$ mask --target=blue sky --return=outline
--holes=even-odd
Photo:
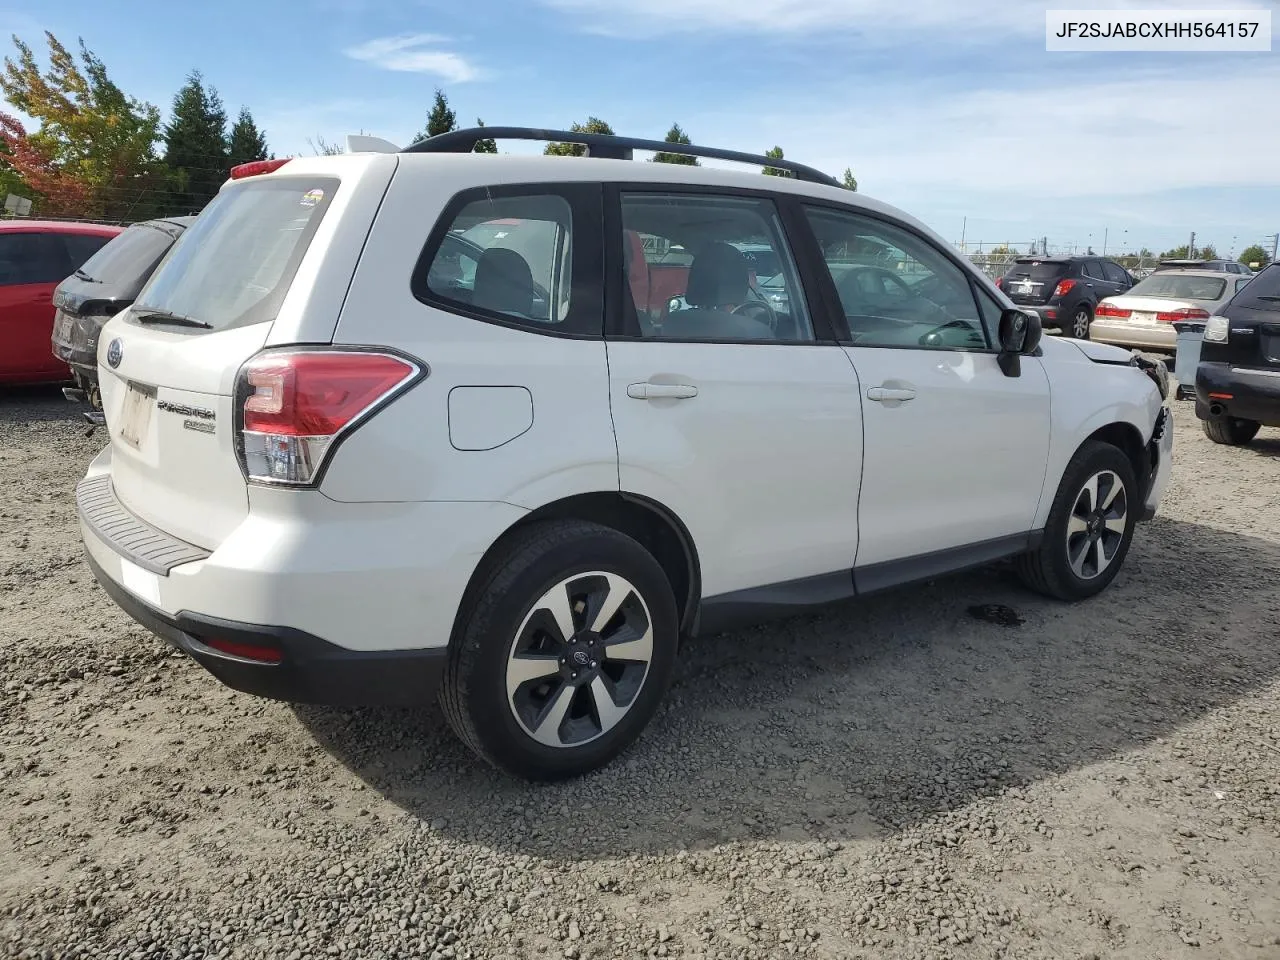
[[[863,192],[902,207],[953,240],[1021,245],[1046,234],[1051,243],[1119,247],[1163,249],[1186,242],[1190,230],[1225,254],[1280,230],[1280,52],[1243,54],[1046,53],[1045,8],[1072,5],[1024,0],[582,0],[227,0],[200,4],[153,0],[51,0],[34,9],[0,2],[0,29],[42,48],[45,28],[69,44],[81,36],[126,91],[166,109],[188,71],[199,68],[233,112],[249,105],[276,154],[309,153],[308,136],[336,140],[360,130],[403,143],[423,125],[435,86],[443,86],[462,122],[557,127],[598,114],[620,133],[659,138],[677,120],[696,142],[758,152],[780,143],[788,157],[838,173],[852,166]],[[1275,0],[1162,0],[1149,7],[1276,8]],[[1080,7],[1143,6],[1095,0]]]

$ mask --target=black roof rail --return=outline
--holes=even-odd
[[[689,156],[723,160],[786,170],[800,180],[832,186],[842,186],[835,178],[814,168],[785,159],[773,159],[765,156],[715,148],[609,135],[519,127],[478,127],[452,131],[418,141],[404,148],[403,153],[468,153],[473,151],[477,142],[488,139],[508,139],[544,142],[563,142],[586,146],[589,157],[631,160],[635,150],[672,153]]]

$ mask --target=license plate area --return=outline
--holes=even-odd
[[[1151,312],[1138,312],[1136,311],[1131,314],[1131,320],[1136,323],[1153,326],[1156,325],[1156,314]]]
[[[149,429],[156,401],[156,388],[130,381],[127,385],[121,408],[119,435],[122,441],[137,449],[141,449]]]

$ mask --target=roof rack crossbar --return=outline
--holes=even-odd
[[[489,139],[521,140],[543,142],[563,142],[585,146],[590,157],[632,160],[634,150],[672,153],[689,156],[723,160],[786,170],[798,179],[830,186],[841,186],[835,178],[809,166],[784,159],[773,159],[765,156],[715,148],[609,135],[519,127],[479,127],[452,131],[415,142],[400,151],[406,153],[471,153],[479,141]]]

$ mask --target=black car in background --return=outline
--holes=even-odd
[[[1269,265],[1242,287],[1228,303],[1206,321],[1195,383],[1197,416],[1202,420],[1205,434],[1216,443],[1231,445],[1249,444],[1262,426],[1280,426],[1280,264]]]
[[[109,318],[131,305],[163,257],[195,218],[189,216],[150,220],[134,224],[106,244],[72,275],[61,282],[54,291],[53,304],[56,310],[52,336],[52,353],[71,367],[76,388],[65,391],[69,398],[87,404],[96,411],[101,409],[97,373],[97,348],[98,334]]]
[[[996,284],[1020,307],[1037,312],[1044,328],[1059,328],[1064,336],[1087,340],[1097,303],[1102,299],[1127,292],[1137,281],[1119,264],[1106,258],[1087,256],[1058,256],[1036,257],[1018,257]]]

